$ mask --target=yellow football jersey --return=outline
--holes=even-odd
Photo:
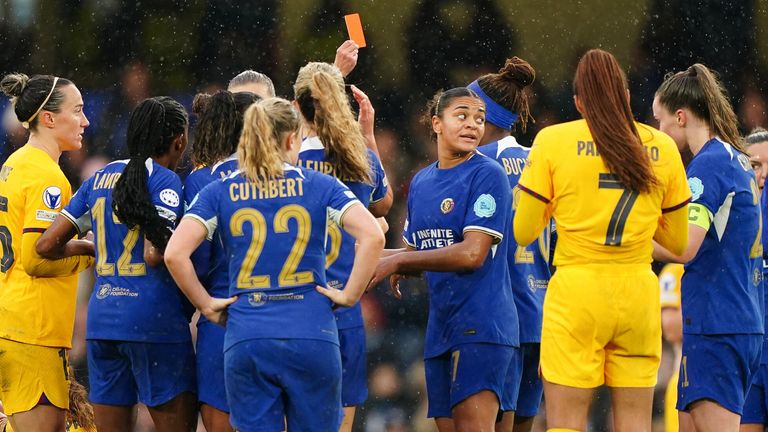
[[[672,263],[665,265],[659,274],[660,292],[660,304],[662,308],[668,307],[677,309],[681,309],[681,293],[680,289],[681,285],[681,280],[684,270],[684,265],[682,264]]]
[[[21,264],[22,232],[41,232],[50,225],[58,213],[70,200],[72,193],[70,185],[57,163],[46,152],[26,144],[10,156],[0,170],[0,243],[2,250],[0,267],[0,337],[24,343],[46,346],[70,348],[74,323],[77,275],[58,277],[42,278],[29,276]]]
[[[519,183],[520,188],[546,203],[556,222],[558,237],[554,260],[555,265],[594,263],[649,263],[651,259],[653,238],[663,211],[670,211],[685,206],[691,196],[680,155],[673,140],[667,135],[647,125],[636,123],[642,141],[648,153],[654,174],[660,184],[649,193],[638,194],[627,190],[605,166],[584,119],[543,128],[537,135]]]

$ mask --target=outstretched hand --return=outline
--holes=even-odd
[[[333,288],[329,288],[317,285],[316,290],[330,299],[335,305],[346,307],[350,307],[354,305],[356,301],[347,297],[345,291]]]
[[[345,40],[337,49],[334,64],[340,71],[343,77],[348,76],[356,66],[358,59],[358,53],[359,47],[353,40]]]

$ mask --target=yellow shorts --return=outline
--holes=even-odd
[[[665,391],[664,414],[665,432],[679,432],[679,425],[678,410],[676,409],[677,395],[677,390],[679,375],[679,371],[676,371],[670,378]]]
[[[653,387],[656,383],[661,354],[661,334],[659,284],[649,265],[590,264],[562,266],[558,268],[549,284],[544,304],[541,349],[541,367],[543,376],[548,382],[579,388],[592,388],[605,384],[614,387]]]
[[[35,407],[44,393],[50,404],[63,409],[69,409],[69,402],[68,355],[66,349],[47,347],[22,343],[6,339],[0,338],[0,395],[6,415],[27,411]]]

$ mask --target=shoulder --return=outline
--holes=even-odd
[[[212,174],[212,168],[209,166],[202,166],[194,169],[186,178],[184,184],[192,184],[197,182],[204,181],[210,178]]]

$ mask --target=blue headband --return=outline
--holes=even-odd
[[[510,111],[499,104],[483,92],[476,79],[466,87],[478,94],[485,103],[486,107],[486,121],[498,127],[509,131],[520,116],[516,113]]]

